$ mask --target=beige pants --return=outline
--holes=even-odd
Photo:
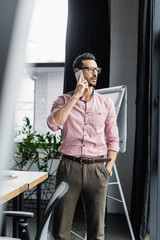
[[[106,195],[107,187],[108,183],[109,175],[103,163],[85,164],[81,164],[68,159],[63,159],[60,163],[57,171],[56,180],[56,186],[62,181],[66,181],[69,185],[69,190],[57,206],[54,213],[53,234],[55,240],[70,240],[70,233],[75,210],[80,194],[82,195],[84,206],[87,224],[87,240],[104,240],[104,219],[105,215]]]

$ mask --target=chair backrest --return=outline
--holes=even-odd
[[[68,183],[64,182],[61,182],[56,189],[49,202],[46,209],[42,220],[37,233],[35,239],[36,240],[47,240],[47,235],[50,219],[52,214],[55,207],[63,196],[68,191],[69,187]]]

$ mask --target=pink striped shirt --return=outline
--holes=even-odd
[[[54,132],[62,128],[62,144],[59,149],[61,153],[77,157],[95,157],[101,155],[106,155],[108,150],[119,151],[119,141],[118,130],[116,120],[116,116],[113,101],[108,97],[103,96],[94,91],[93,95],[89,101],[85,101],[81,99],[79,99],[71,111],[64,125],[57,125],[54,119],[53,113],[63,106],[73,95],[75,91],[73,91],[59,97],[53,104],[50,115],[48,116],[47,121],[48,127]]]

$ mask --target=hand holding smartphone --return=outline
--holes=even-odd
[[[75,73],[75,76],[78,83],[79,79],[79,78],[81,74],[81,81],[84,81],[84,78],[82,70],[79,70],[79,71]]]

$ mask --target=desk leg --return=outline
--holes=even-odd
[[[22,192],[19,196],[19,211],[23,211],[24,209],[24,193]]]
[[[18,211],[24,211],[24,193],[23,192],[18,196],[19,200]],[[21,232],[20,227],[17,222],[16,220],[16,222],[18,226],[18,238],[20,236]]]
[[[2,216],[4,217],[1,216],[2,219],[1,220],[0,232],[0,236],[6,236],[6,217]],[[5,202],[4,204],[0,206],[2,212],[7,210],[7,205]]]
[[[15,218],[13,218],[12,222],[13,220],[13,225],[12,225],[13,227],[12,231],[13,235],[13,237],[18,237],[18,226],[17,222]],[[19,209],[19,197],[18,196],[14,198],[13,201],[13,211],[18,211]]]
[[[24,209],[24,195],[22,192],[21,194],[13,199],[13,211],[23,211]],[[13,218],[13,232],[12,230],[13,234],[13,237],[18,237],[18,232],[19,232],[17,220],[16,218]]]
[[[40,225],[41,219],[41,218],[41,183],[37,185],[37,231],[39,226]]]

